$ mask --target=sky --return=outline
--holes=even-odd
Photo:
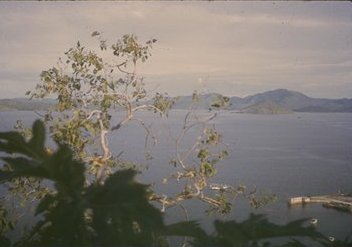
[[[109,41],[114,42],[124,34],[136,34],[141,42],[153,38],[159,40],[153,47],[151,60],[139,67],[138,71],[150,89],[168,93],[173,96],[190,94],[195,90],[202,93],[215,92],[230,96],[245,96],[274,89],[283,88],[302,92],[312,97],[325,98],[352,98],[352,3],[335,1],[327,2],[287,1],[272,2],[266,1],[210,1],[178,2],[156,1],[116,2],[104,1],[98,2],[88,1],[42,2],[0,1],[0,98],[24,97],[26,91],[33,89],[40,80],[40,72],[56,65],[58,59],[79,40],[88,46],[94,44],[90,35],[94,31],[100,31]]]

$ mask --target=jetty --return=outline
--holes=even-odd
[[[290,198],[287,203],[291,206],[297,205],[301,205],[304,206],[305,204],[314,203],[321,203],[323,207],[335,209],[352,213],[352,195],[325,195],[321,196],[303,196]]]

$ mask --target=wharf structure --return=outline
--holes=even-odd
[[[291,206],[298,205],[303,205],[311,203],[321,203],[324,207],[329,208],[333,208],[339,210],[346,211],[352,213],[352,197],[350,194],[349,196],[343,195],[325,195],[321,196],[307,196],[293,197],[288,200],[288,204]]]

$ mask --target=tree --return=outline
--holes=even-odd
[[[41,81],[34,92],[27,92],[33,98],[43,98],[53,95],[57,97],[58,105],[55,113],[50,112],[44,116],[45,122],[49,127],[50,134],[56,142],[67,145],[74,150],[75,156],[89,164],[89,170],[95,177],[96,181],[102,183],[114,170],[125,166],[119,157],[119,153],[114,154],[109,145],[107,136],[133,120],[137,122],[146,130],[145,148],[147,157],[150,157],[147,147],[151,137],[155,138],[143,120],[134,115],[139,111],[152,111],[165,118],[176,99],[158,92],[152,96],[147,92],[143,79],[137,72],[138,64],[146,62],[151,56],[151,49],[156,39],[147,40],[144,44],[140,43],[135,35],[125,35],[110,46],[99,32],[93,32],[92,37],[98,38],[99,49],[95,50],[88,49],[79,42],[65,53],[65,57],[59,59],[58,66],[41,72]],[[210,187],[209,179],[216,175],[216,163],[227,157],[226,147],[222,143],[222,137],[211,122],[218,114],[212,111],[208,116],[200,116],[190,108],[184,119],[182,129],[175,142],[175,158],[169,162],[175,167],[175,173],[164,179],[165,183],[171,179],[183,180],[185,185],[182,191],[175,195],[160,195],[153,193],[149,198],[161,203],[163,209],[180,204],[184,199],[197,198],[210,204],[212,208],[227,213],[231,207],[229,196],[243,195],[249,198],[253,205],[259,205],[263,202],[255,199],[252,193],[245,195],[243,186],[236,188],[224,185],[221,190],[213,191],[214,196],[206,196],[204,192],[205,188]],[[180,146],[185,135],[192,129],[201,126],[200,134],[191,147],[185,152],[180,152]],[[214,109],[224,107],[229,101],[228,97],[218,96],[210,107]],[[101,152],[92,154],[87,151],[87,145],[98,144]],[[114,111],[123,111],[126,116],[122,119],[114,119]],[[199,100],[199,96],[194,92],[193,101]],[[192,158],[196,163],[189,162]]]
[[[91,36],[98,39],[98,48],[94,50],[84,46],[78,41],[75,46],[67,50],[64,57],[59,59],[57,65],[42,72],[40,77],[41,81],[34,90],[26,93],[32,98],[56,97],[57,101],[56,108],[46,113],[42,118],[51,138],[61,147],[66,147],[72,151],[73,159],[84,165],[90,176],[84,176],[84,186],[79,185],[80,193],[84,193],[86,187],[95,185],[101,189],[112,181],[112,177],[122,177],[113,174],[130,166],[121,159],[119,150],[111,150],[108,138],[113,131],[121,131],[121,127],[133,121],[139,123],[145,131],[145,151],[147,159],[151,157],[147,147],[155,137],[144,120],[135,115],[140,111],[148,111],[167,118],[170,109],[177,99],[169,97],[167,93],[156,92],[153,96],[147,91],[142,77],[137,72],[138,65],[147,61],[151,55],[151,49],[156,42],[154,38],[141,44],[135,35],[125,35],[110,46],[99,32],[93,32]],[[244,186],[214,185],[210,184],[210,179],[216,175],[216,164],[228,156],[226,146],[222,142],[222,136],[211,121],[218,116],[216,109],[224,107],[229,103],[229,98],[218,95],[210,106],[210,112],[206,116],[200,115],[190,107],[181,124],[182,128],[175,140],[175,157],[170,161],[170,165],[174,167],[174,172],[162,180],[166,183],[173,179],[183,186],[176,194],[161,194],[148,187],[148,200],[160,203],[161,212],[176,205],[182,206],[183,200],[196,199],[205,202],[210,206],[210,210],[225,213],[230,212],[232,204],[231,200],[238,196],[248,198],[253,206],[257,207],[273,199],[270,195],[258,199],[255,195],[255,191],[247,193]],[[23,201],[28,202],[45,200],[56,196],[57,191],[43,183],[43,179],[31,174],[27,176],[13,176],[8,184],[12,195],[22,195]],[[26,140],[32,140],[37,134],[38,128],[26,129],[19,120],[15,127]],[[192,129],[197,129],[199,134],[192,145],[184,151],[182,149],[183,139]],[[45,147],[45,151],[48,155],[54,152],[55,147]],[[193,93],[193,103],[201,100],[199,94]],[[115,112],[123,112],[125,116],[121,119],[117,119]],[[98,147],[98,151],[93,153],[88,150],[91,145]],[[6,165],[4,170],[11,171],[11,166]],[[73,166],[78,162],[67,162]],[[68,167],[64,169],[77,169]]]
[[[125,124],[130,121],[138,121],[144,126],[144,122],[134,116],[135,112],[142,110],[153,110],[161,114],[165,114],[171,103],[161,94],[155,95],[153,103],[139,103],[148,96],[142,78],[137,75],[137,63],[146,61],[150,55],[150,50],[155,39],[150,40],[143,44],[139,44],[136,35],[124,35],[122,39],[108,47],[105,40],[100,39],[100,57],[96,51],[87,49],[78,42],[75,47],[69,49],[65,54],[65,59],[59,59],[58,66],[41,72],[41,82],[37,86],[35,92],[28,92],[32,98],[42,98],[52,95],[56,95],[58,102],[56,110],[63,114],[56,118],[50,113],[46,115],[46,122],[50,127],[51,134],[56,141],[67,144],[74,149],[76,155],[91,164],[90,170],[99,181],[103,181],[107,174],[111,174],[111,168],[116,164],[107,140],[107,136],[111,131],[115,131]],[[86,146],[94,141],[95,136],[99,138],[101,153],[92,156],[86,152]],[[126,112],[125,118],[114,124],[111,113],[111,109],[118,109]],[[112,51],[113,58],[118,58],[118,62],[112,60],[105,52]],[[93,32],[92,36],[100,36],[99,32]]]

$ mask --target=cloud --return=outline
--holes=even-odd
[[[202,84],[212,89],[235,94],[239,90],[244,94],[258,88],[289,87],[293,89],[303,88],[304,82],[317,85],[321,82],[334,81],[337,85],[341,85],[340,94],[345,96],[349,94],[343,88],[350,75],[352,48],[351,39],[352,38],[350,13],[352,8],[349,3],[253,2],[89,2],[0,2],[0,65],[0,85],[9,85],[13,88],[21,88],[25,85],[30,85],[29,81],[17,75],[19,71],[31,78],[37,77],[41,70],[55,65],[57,59],[78,40],[90,46],[94,44],[90,37],[90,33],[95,30],[102,31],[108,40],[112,41],[126,33],[136,33],[142,41],[157,37],[158,43],[154,46],[152,58],[138,69],[155,85],[162,84],[164,88],[174,94],[182,93],[191,88],[199,87],[198,78],[208,76],[208,81]],[[329,93],[323,87],[316,87],[317,94]],[[15,95],[17,90],[11,90],[11,94]]]
[[[242,24],[244,23],[252,25],[285,25],[293,27],[302,28],[321,28],[332,27],[338,25],[346,27],[352,27],[352,22],[340,21],[338,20],[333,22],[325,19],[320,18],[300,17],[296,18],[284,16],[276,16],[268,14],[257,14],[252,14],[244,16],[245,15],[232,15],[224,16],[223,19],[226,22],[233,24]]]

